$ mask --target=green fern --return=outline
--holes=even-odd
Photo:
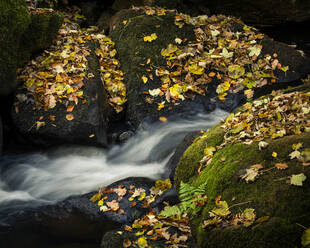
[[[205,189],[206,184],[203,184],[198,187],[196,187],[186,183],[181,183],[180,186],[179,193],[179,197],[181,201],[179,204],[169,207],[162,211],[161,210],[160,216],[164,218],[167,218],[175,216],[180,216],[186,213],[187,214],[194,214],[198,213],[201,209],[202,208],[201,204],[197,204],[200,202],[204,202],[206,197],[202,197],[206,194]]]

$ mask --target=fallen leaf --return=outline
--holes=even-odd
[[[74,115],[72,114],[68,114],[67,113],[66,118],[68,121],[72,121],[74,119]]]
[[[45,126],[45,122],[43,122],[37,121],[36,124],[36,130],[38,130],[42,127]]]
[[[302,236],[301,241],[302,246],[306,247],[307,246],[310,244],[310,228],[309,228],[305,230]]]
[[[292,159],[297,158],[298,160],[301,156],[301,153],[298,151],[297,150],[293,151],[293,152],[289,154],[291,160]]]
[[[143,75],[141,78],[144,84],[146,84],[148,80],[148,78],[147,77]]]
[[[162,116],[158,118],[160,119],[159,120],[162,122],[167,122],[168,119],[166,117]]]
[[[152,42],[152,41],[157,39],[158,38],[156,34],[157,33],[153,33],[149,36],[146,36],[143,38],[145,42]]]
[[[296,151],[297,150],[298,150],[302,147],[302,143],[295,143],[297,144],[292,144],[292,149]]]
[[[250,169],[246,169],[246,173],[245,174],[240,176],[242,180],[243,178],[247,183],[250,182],[254,182],[257,176],[259,175],[258,170],[259,169],[251,168]]]
[[[258,170],[263,168],[265,167],[261,164],[254,164],[256,165],[251,165],[250,169],[251,168],[256,169]]]
[[[181,44],[182,42],[183,41],[179,38],[175,38],[175,42],[178,44]]]
[[[69,105],[67,108],[67,112],[72,112],[73,111],[75,106],[73,105]]]
[[[261,150],[265,148],[269,145],[267,142],[261,141],[258,143],[259,150]]]
[[[298,174],[295,174],[291,175],[290,180],[290,184],[297,186],[303,186],[303,181],[305,181],[307,177],[302,173]]]
[[[277,153],[275,152],[273,152],[272,155],[272,157],[276,158],[277,157]]]
[[[288,167],[288,165],[284,163],[277,163],[276,162],[275,167],[281,170],[287,169]]]
[[[141,248],[147,248],[148,246],[148,245],[147,241],[145,237],[140,237],[137,241],[138,247]]]

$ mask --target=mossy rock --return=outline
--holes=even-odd
[[[24,0],[6,0],[0,2],[0,76],[0,95],[7,95],[16,89],[18,83],[16,80],[16,69],[29,60],[32,54],[47,48],[51,45],[63,21],[63,17],[60,13],[56,12],[33,13],[30,15],[26,7]]]
[[[206,184],[206,194],[208,198],[207,202],[199,216],[193,216],[191,223],[192,233],[200,247],[246,247],[250,248],[281,247],[300,247],[301,236],[304,230],[299,225],[308,227],[310,222],[309,210],[310,206],[310,185],[309,181],[310,175],[310,167],[304,167],[295,159],[290,159],[289,154],[293,152],[292,145],[298,143],[302,143],[304,148],[310,148],[310,133],[303,133],[299,135],[291,135],[276,139],[267,139],[268,147],[259,151],[258,142],[249,145],[241,143],[229,144],[216,151],[212,160],[202,171],[199,176],[198,172],[199,164],[204,155],[204,147],[209,146],[218,146],[223,142],[224,132],[219,124],[208,131],[206,135],[197,140],[186,150],[178,164],[175,175],[176,186],[182,181],[196,186]],[[257,218],[269,216],[269,220],[246,227],[242,225],[225,227],[221,228],[213,226],[206,228],[201,227],[204,220],[210,219],[209,213],[215,206],[215,199],[219,196],[231,206],[236,205],[229,210],[234,214],[241,213],[245,208],[254,208]],[[255,164],[263,164],[266,171],[253,182],[247,183],[239,178],[245,173],[245,169]],[[292,185],[287,182],[291,175],[303,173],[307,178],[303,183],[302,187]],[[289,167],[285,170],[279,170],[274,167],[275,163],[286,163]],[[301,86],[300,90],[304,89],[309,90],[309,86]],[[272,155],[273,151],[277,153],[276,159]]]
[[[28,13],[24,0],[5,0],[0,2],[0,95],[5,95],[13,91],[17,85],[16,78],[16,69],[20,63],[19,58],[19,49],[20,43],[24,33],[27,29],[31,21],[30,15]]]
[[[118,12],[111,20],[110,27],[112,40],[114,41],[117,52],[117,56],[121,64],[121,68],[124,73],[124,79],[127,89],[127,119],[137,127],[143,121],[157,121],[160,116],[170,117],[177,116],[184,117],[199,112],[210,112],[218,107],[231,112],[245,100],[245,97],[241,91],[228,93],[225,101],[220,101],[216,92],[217,86],[224,81],[215,77],[208,84],[206,95],[193,94],[192,98],[187,98],[183,101],[178,101],[176,105],[175,103],[166,101],[165,95],[151,99],[151,103],[147,101],[147,94],[149,90],[160,88],[163,83],[160,78],[156,76],[155,70],[160,67],[167,67],[167,61],[161,54],[161,50],[168,47],[169,44],[175,44],[175,39],[179,38],[182,40],[187,39],[187,41],[177,46],[181,48],[192,41],[197,42],[194,32],[195,25],[186,24],[180,29],[175,23],[176,12],[168,12],[164,15],[147,15],[144,11],[140,10],[129,9]],[[262,40],[262,54],[270,54],[277,53],[279,61],[290,68],[286,73],[280,70],[274,73],[277,79],[273,87],[287,87],[286,83],[291,83],[299,79],[310,72],[310,60],[302,56],[294,49],[282,43],[274,41],[267,37]],[[233,32],[242,31],[245,25],[235,22],[233,26]],[[155,33],[158,37],[151,42],[145,42],[144,37]],[[259,89],[264,95],[271,91],[269,87],[265,86]],[[157,106],[165,100],[165,107],[159,111]],[[148,77],[147,83],[143,83],[142,76]],[[150,58],[150,64],[146,63]]]

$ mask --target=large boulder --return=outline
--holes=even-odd
[[[66,143],[73,144],[92,144],[96,145],[107,146],[107,135],[106,131],[109,113],[109,109],[107,95],[100,77],[98,60],[93,50],[87,58],[88,62],[87,74],[93,73],[94,77],[83,79],[83,98],[87,99],[83,104],[81,99],[78,100],[79,102],[74,108],[71,112],[67,112],[68,107],[58,102],[55,107],[47,110],[43,108],[37,109],[36,102],[30,100],[26,100],[20,103],[12,109],[12,118],[14,124],[22,135],[34,144],[47,146]],[[16,96],[20,98],[24,98],[30,93],[25,89],[16,92]],[[70,117],[74,118],[71,121]]]
[[[177,186],[183,181],[197,187],[202,185],[208,198],[200,215],[193,215],[191,221],[192,233],[200,247],[299,247],[304,230],[301,226],[307,227],[310,220],[308,212],[309,207],[310,187],[309,178],[310,174],[309,161],[310,134],[309,129],[309,85],[276,93],[269,96],[261,98],[238,109],[222,123],[209,130],[192,144],[185,152],[179,162],[175,175],[175,182]],[[247,122],[247,127],[241,126]]]
[[[264,0],[260,1],[242,0],[222,0],[216,1],[190,0],[191,4],[200,8],[205,6],[205,9],[209,9],[212,13],[219,13],[241,17],[244,22],[254,25],[272,25],[283,24],[290,21],[300,22],[310,19],[310,3],[307,1],[299,0],[295,1],[285,0]]]
[[[102,197],[106,196],[104,203],[114,200],[119,203],[119,210],[113,207],[115,211],[101,211],[98,202],[95,203],[90,200],[97,192],[93,192],[78,196],[73,196],[55,204],[27,209],[8,214],[0,220],[0,238],[2,247],[12,248],[21,246],[28,247],[55,247],[67,244],[76,244],[71,247],[79,247],[86,244],[90,246],[95,245],[99,246],[102,235],[106,232],[121,227],[122,225],[132,223],[135,218],[138,218],[150,210],[142,206],[142,201],[137,200],[129,201],[130,195],[129,190],[142,189],[148,194],[150,189],[154,184],[154,181],[146,178],[127,178],[114,183],[105,188]],[[121,200],[117,193],[113,193],[113,189],[120,189],[120,188],[128,190]],[[135,207],[131,204],[136,201]]]
[[[310,70],[309,60],[287,45],[274,41],[252,29],[236,19],[222,16],[202,17],[195,18],[158,8],[144,7],[120,11],[111,22],[112,27],[111,38],[115,41],[119,59],[124,72],[127,91],[127,119],[137,126],[145,119],[157,120],[161,116],[167,117],[178,114],[188,115],[188,113],[203,111],[209,112],[218,107],[231,111],[246,99],[242,91],[248,89],[252,91],[253,83],[267,94],[269,82],[273,83],[273,87],[284,87],[286,82],[292,82],[306,75]],[[255,71],[256,80],[243,78]],[[225,95],[226,100],[220,99],[219,94]],[[233,39],[239,44],[231,45]],[[230,73],[228,69],[229,65],[233,65]],[[227,78],[230,82],[227,88]],[[242,76],[234,74],[239,72]],[[283,71],[279,69],[283,65]],[[242,41],[243,37],[248,37]],[[247,60],[244,65],[243,60]],[[255,58],[254,54],[259,55]]]
[[[0,95],[6,95],[14,91],[17,87],[16,74],[16,69],[21,66],[28,60],[30,59],[31,54],[38,51],[46,48],[51,45],[64,18],[57,12],[35,12],[29,13],[24,0],[13,1],[8,0],[0,2],[0,11],[1,15],[0,22],[0,84]]]

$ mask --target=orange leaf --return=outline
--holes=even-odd
[[[281,170],[287,169],[288,167],[288,165],[284,163],[277,163],[276,162],[275,167]]]
[[[131,208],[135,206],[136,206],[137,203],[135,201],[131,203],[133,204],[130,205]]]
[[[166,117],[162,116],[158,118],[160,119],[159,120],[162,122],[167,122],[168,119]]]
[[[74,105],[71,105],[67,107],[67,112],[72,112],[74,109]]]
[[[54,115],[50,115],[49,118],[51,121],[55,121],[55,116]]]
[[[259,169],[258,170],[263,168],[265,167],[261,164],[254,164],[256,165],[252,165],[251,168],[255,169]]]

